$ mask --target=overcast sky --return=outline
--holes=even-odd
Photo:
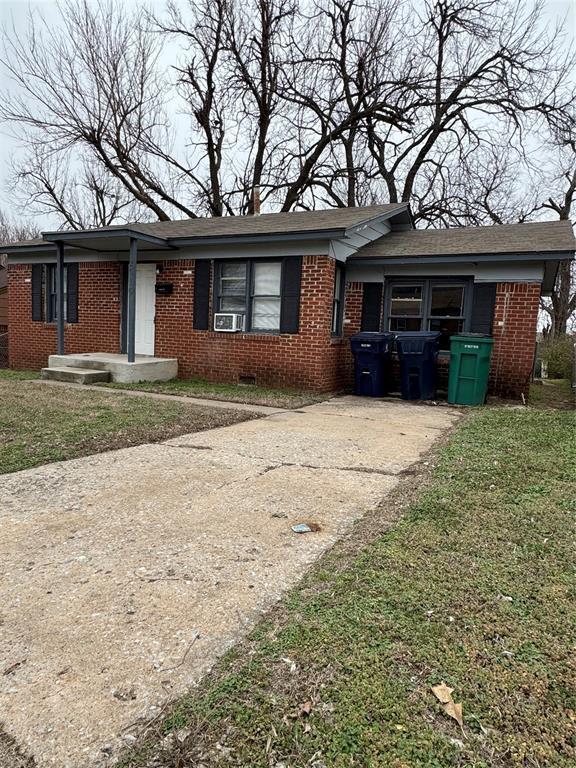
[[[3,27],[11,29],[13,26],[19,34],[25,33],[27,26],[29,12],[41,12],[48,20],[57,19],[57,0],[0,0],[0,23]],[[8,214],[12,216],[22,217],[22,212],[15,209],[11,191],[7,182],[7,178],[11,160],[19,151],[19,143],[0,126],[0,208]],[[567,28],[572,37],[576,39],[576,0],[546,0],[545,5],[546,14],[551,21],[566,18]],[[140,0],[122,0],[125,5],[145,5],[150,8],[161,10],[165,7],[165,0],[148,0],[144,3]],[[4,79],[6,74],[0,71],[0,85],[2,90],[11,84]],[[44,227],[48,227],[56,223],[42,220],[38,224]],[[179,0],[184,6],[186,0]]]

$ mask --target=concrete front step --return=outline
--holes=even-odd
[[[50,355],[48,360],[49,368],[69,368],[97,370],[110,372],[111,380],[115,382],[130,383],[145,381],[165,381],[176,377],[178,373],[178,362],[176,358],[162,358],[140,355],[136,355],[135,362],[129,363],[126,355],[110,353],[79,353],[66,355]]]
[[[51,367],[42,369],[41,374],[41,379],[76,383],[81,384],[92,384],[98,382],[106,382],[110,381],[110,372],[108,371],[84,368],[70,367],[61,366],[63,367]]]

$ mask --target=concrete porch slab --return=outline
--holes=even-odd
[[[134,363],[129,363],[125,354],[94,352],[63,355],[49,355],[49,368],[74,367],[109,371],[112,381],[123,383],[134,383],[142,381],[166,381],[176,377],[178,370],[178,362],[176,358],[164,358],[142,355],[136,355]]]

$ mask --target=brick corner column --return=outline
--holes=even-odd
[[[490,391],[495,394],[506,397],[520,398],[522,394],[527,396],[532,376],[535,348],[541,286],[538,282],[523,283],[507,282],[497,284],[493,326],[494,343],[490,373]]]

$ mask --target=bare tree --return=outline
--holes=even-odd
[[[94,6],[86,0],[63,0],[59,6],[62,26],[56,34],[44,17],[31,17],[27,35],[21,38],[14,29],[4,35],[5,55],[2,63],[17,87],[16,92],[3,94],[0,116],[23,132],[26,143],[34,149],[34,162],[56,155],[69,155],[74,149],[91,164],[95,164],[120,183],[134,199],[162,220],[171,219],[171,211],[177,210],[188,216],[195,214],[176,194],[167,169],[159,165],[151,147],[165,146],[169,139],[164,102],[165,86],[158,68],[159,40],[143,25],[139,12],[129,13],[117,0],[101,0]]]
[[[556,135],[556,141],[558,156],[555,163],[557,172],[553,177],[560,189],[543,203],[542,207],[555,213],[560,220],[572,220],[576,198],[576,130],[570,135]],[[549,333],[556,338],[566,334],[576,311],[576,270],[573,261],[562,261],[559,266],[554,290],[550,300],[543,300],[541,306],[550,321]]]
[[[521,0],[305,0],[187,0],[186,4],[168,0],[166,11],[152,16],[139,9],[129,10],[118,0],[61,0],[59,26],[33,15],[26,35],[6,32],[4,66],[16,88],[0,98],[0,117],[15,127],[28,150],[15,171],[19,190],[38,211],[55,213],[70,228],[131,217],[166,220],[176,216],[225,215],[253,212],[252,193],[257,186],[268,209],[283,210],[409,200],[423,225],[493,220],[502,199],[511,197],[525,218],[534,203],[518,193],[517,168],[527,168],[531,137],[546,127],[566,134],[574,97],[569,75],[575,61],[558,28],[545,27],[540,0],[529,10]]]
[[[483,144],[500,144],[502,135],[525,142],[525,135],[540,120],[561,121],[574,99],[570,75],[574,63],[572,51],[566,51],[559,28],[546,28],[542,19],[542,3],[538,2],[528,11],[524,2],[512,4],[498,0],[427,0],[423,14],[416,18],[410,41],[416,52],[413,60],[416,83],[409,84],[420,97],[407,103],[405,117],[411,129],[399,131],[397,125],[369,119],[367,125],[368,145],[391,201],[418,199],[429,219],[433,205],[418,186],[422,181],[431,194],[435,191],[429,180],[436,172],[444,174]]]

